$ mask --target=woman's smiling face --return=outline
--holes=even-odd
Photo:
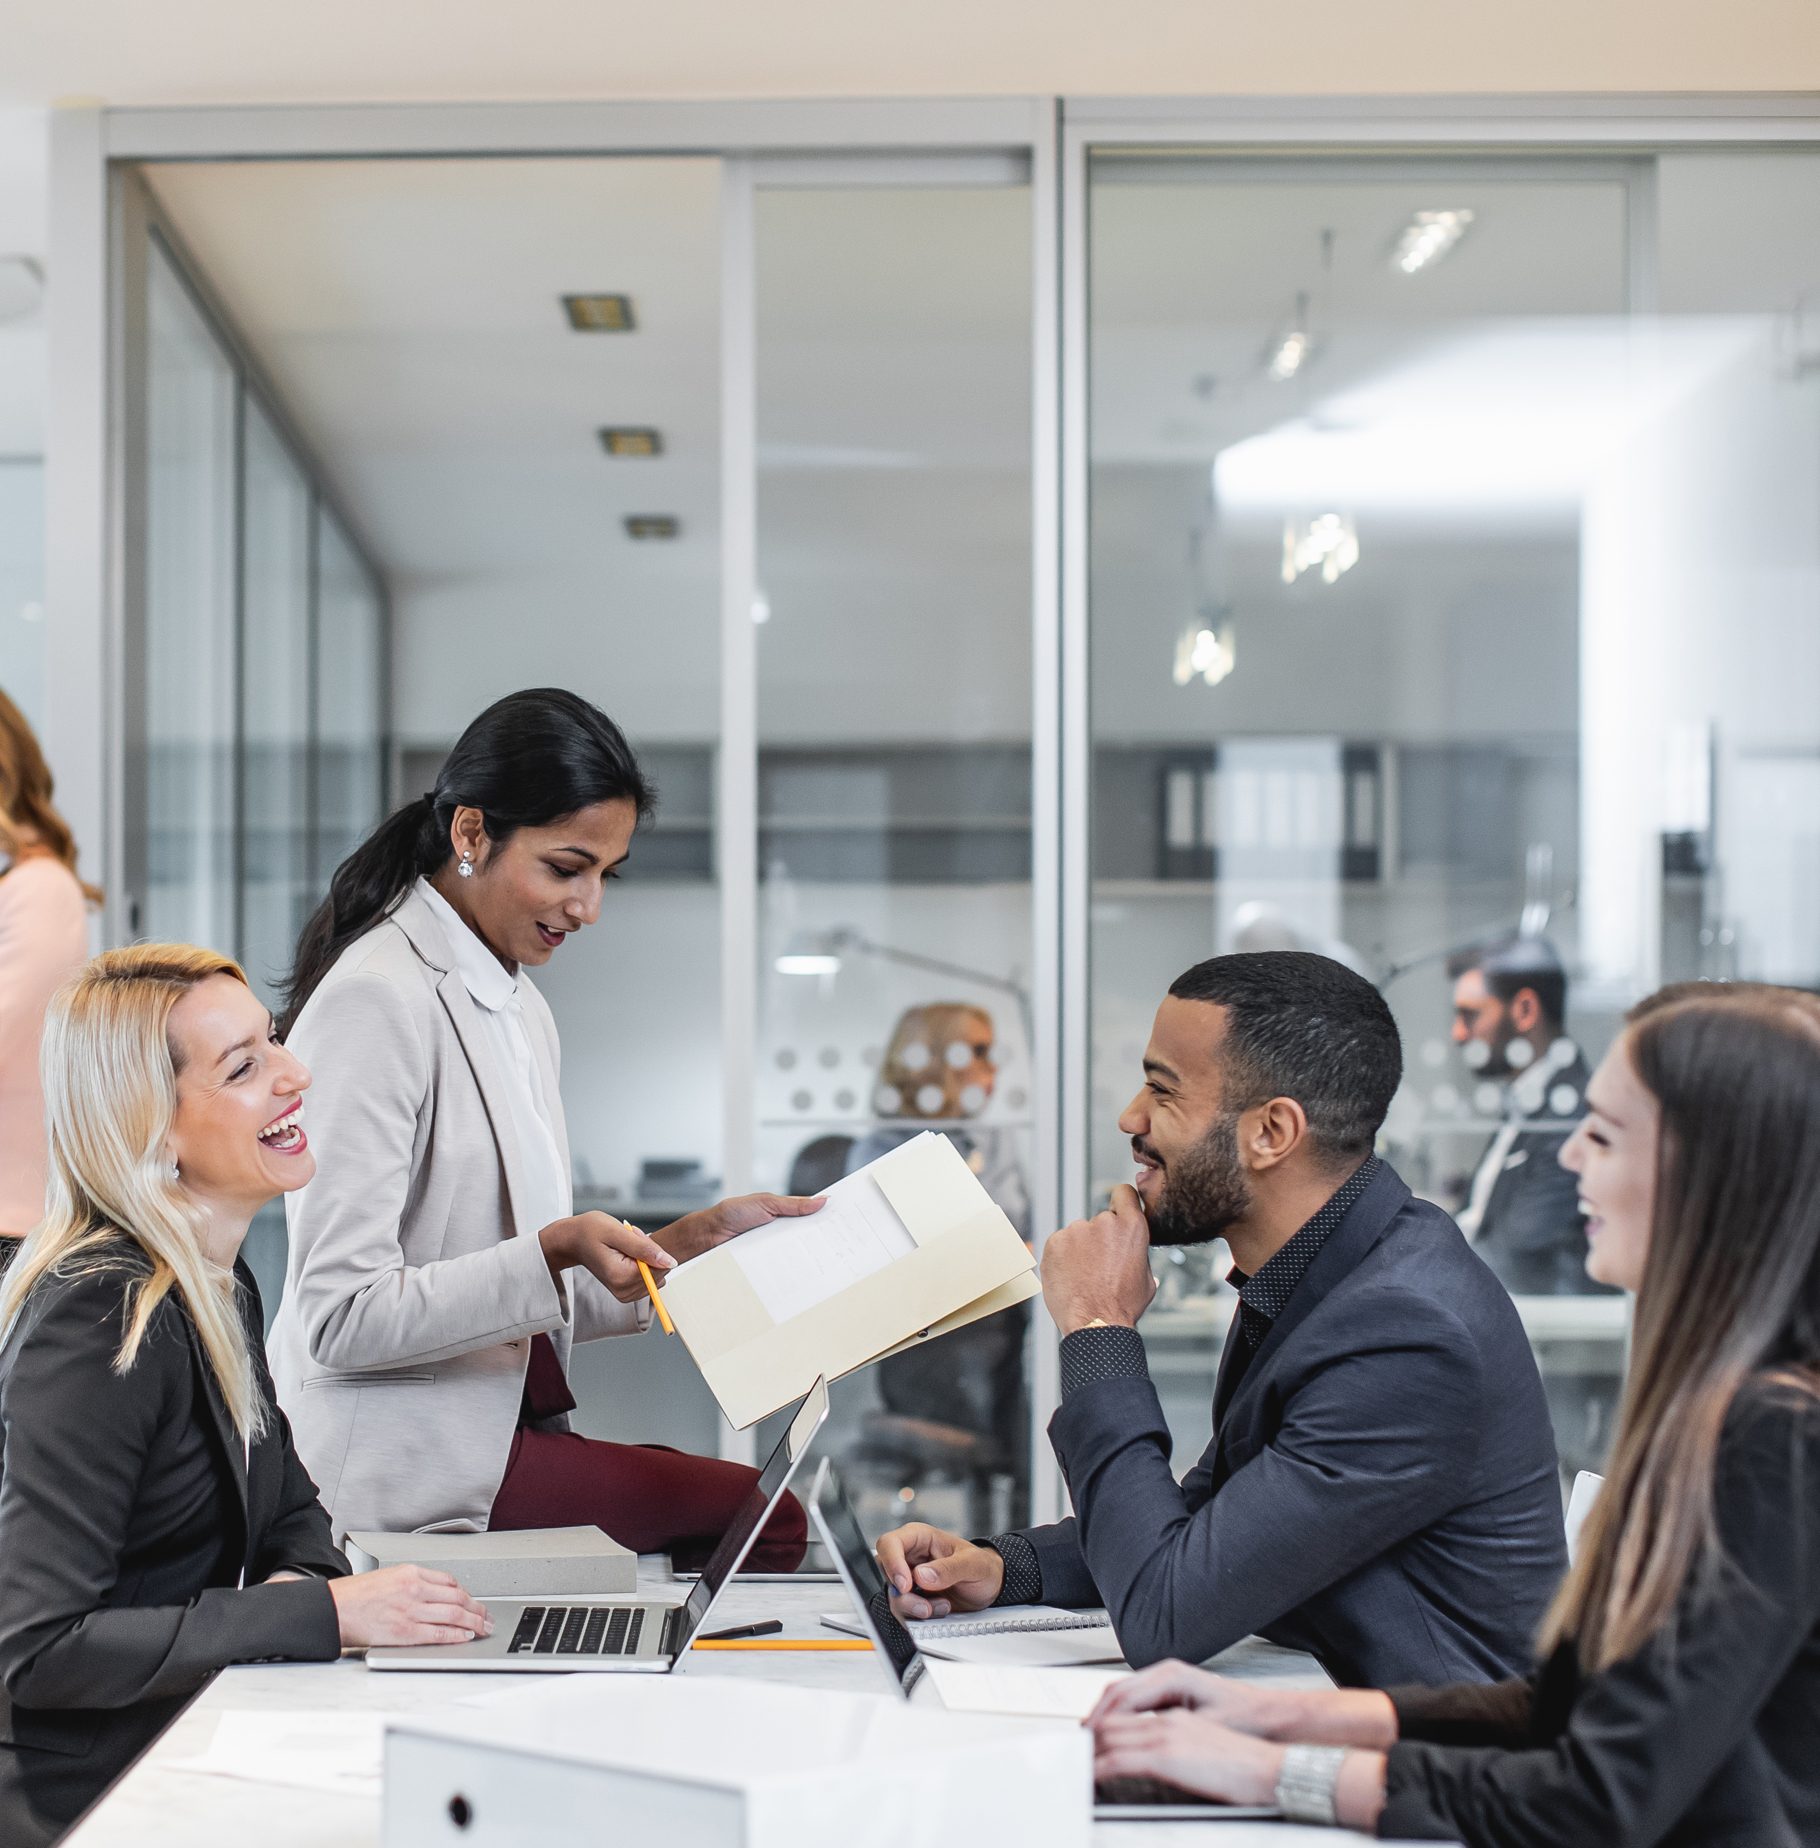
[[[547,963],[571,933],[598,920],[605,888],[626,859],[639,816],[631,800],[620,799],[591,805],[546,825],[521,827],[500,843],[486,838],[478,809],[458,808],[451,824],[457,859],[464,850],[472,854],[473,876],[460,879],[450,867],[438,874],[435,884],[503,964],[539,966]]]
[[[193,1197],[232,1216],[252,1213],[276,1195],[303,1187],[314,1175],[315,1163],[303,1124],[303,1094],[311,1083],[309,1070],[276,1039],[270,1013],[242,981],[219,973],[191,986],[172,1010],[166,1031],[176,1070],[177,1105],[169,1141],[181,1183]]]
[[[1579,1178],[1579,1199],[1589,1243],[1586,1271],[1597,1281],[1634,1292],[1639,1287],[1649,1250],[1657,1185],[1661,1106],[1635,1070],[1625,1033],[1614,1042],[1587,1087],[1588,1113],[1559,1152],[1561,1164]]]

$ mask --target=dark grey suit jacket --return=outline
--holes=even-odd
[[[1169,1469],[1170,1436],[1149,1378],[1099,1380],[1069,1395],[1049,1431],[1078,1515],[1027,1533],[1038,1554],[1047,1602],[1108,1607],[1128,1660],[1139,1666],[1172,1656],[1201,1662],[1251,1632],[1314,1654],[1338,1683],[1365,1686],[1495,1680],[1528,1670],[1537,1625],[1567,1563],[1551,1424],[1535,1362],[1510,1298],[1441,1209],[1417,1200],[1386,1165],[1321,1249],[1226,1404],[1216,1389],[1216,1436],[1202,1460],[1179,1485]],[[1222,1362],[1222,1386],[1232,1377],[1237,1323]]]
[[[123,1334],[126,1291],[148,1268],[136,1248],[120,1244],[114,1268],[36,1286],[0,1351],[0,1844],[22,1848],[55,1841],[220,1667],[267,1658],[333,1659],[340,1649],[336,1611],[325,1581],[348,1570],[281,1412],[251,1449],[250,1468],[191,1321],[173,1294],[155,1309],[133,1368],[121,1375],[112,1364]],[[250,1271],[235,1267],[256,1372],[268,1405],[275,1405],[260,1346],[258,1297]],[[262,1583],[280,1569],[309,1574],[299,1582]]]
[[[1554,1074],[1527,1127],[1512,1141],[1486,1204],[1474,1248],[1513,1295],[1610,1293],[1587,1276],[1584,1220],[1578,1206],[1578,1176],[1560,1166],[1559,1155],[1569,1132],[1585,1113],[1584,1097],[1590,1075],[1583,1060],[1577,1059]],[[1572,1093],[1573,1103],[1558,1110],[1556,1092]],[[1480,1159],[1488,1159],[1495,1137]]]

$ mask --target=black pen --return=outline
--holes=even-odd
[[[701,1641],[721,1641],[747,1639],[781,1632],[784,1626],[780,1620],[766,1620],[758,1622],[705,1634],[694,1640]]]

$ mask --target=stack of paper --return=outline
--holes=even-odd
[[[675,1269],[664,1282],[664,1304],[731,1425],[742,1429],[801,1397],[819,1376],[836,1379],[917,1342],[948,1332],[1034,1296],[1039,1288],[1030,1251],[946,1136],[926,1132],[830,1187],[817,1214],[771,1222]]]

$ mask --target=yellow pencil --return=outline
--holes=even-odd
[[[695,1650],[714,1651],[871,1651],[874,1644],[865,1640],[771,1639],[757,1640],[698,1640],[692,1645]]]
[[[635,1260],[660,1324],[666,1334],[674,1335],[676,1331],[674,1324],[665,1307],[651,1271],[643,1260]]]

